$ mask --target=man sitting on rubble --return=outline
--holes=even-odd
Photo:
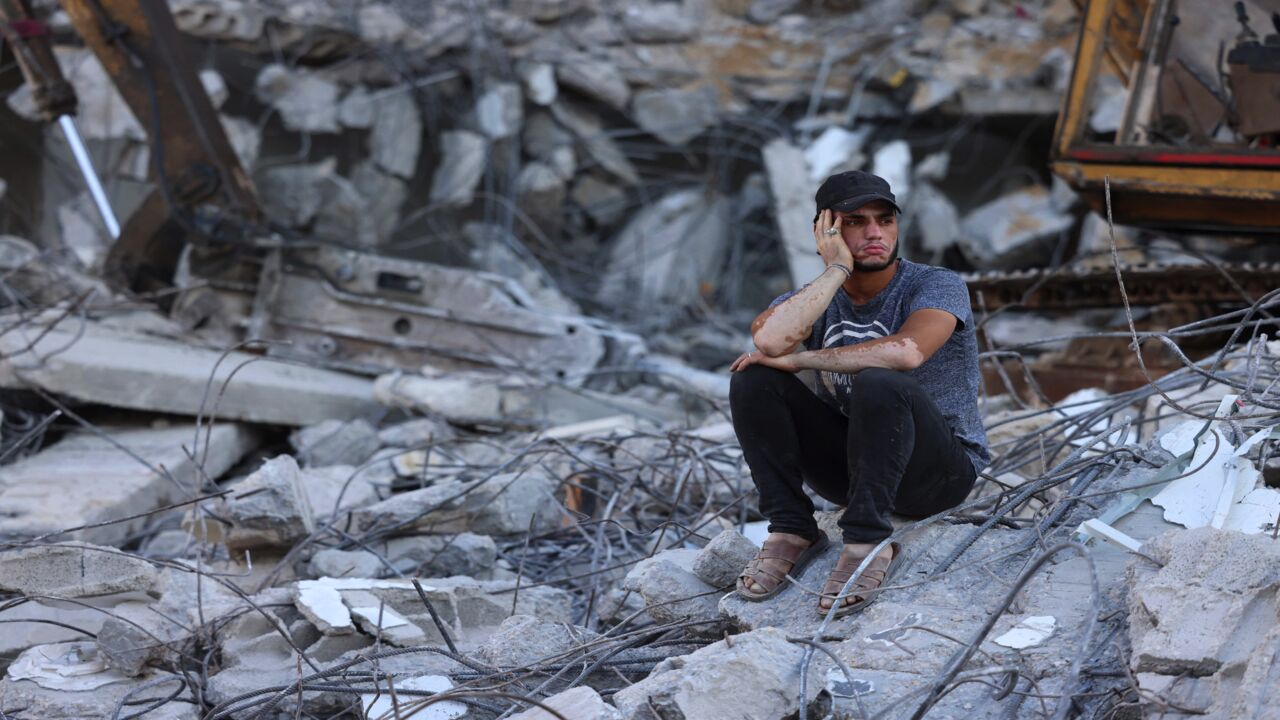
[[[760,552],[741,574],[736,591],[747,600],[761,601],[780,593],[828,543],[814,519],[814,506],[803,486],[844,509],[838,521],[845,547],[821,594],[818,612],[826,613],[858,566],[892,531],[889,513],[928,517],[964,501],[989,456],[977,404],[979,373],[974,325],[965,283],[949,270],[899,259],[897,214],[901,211],[885,179],[854,170],[829,177],[817,191],[814,236],[826,269],[805,287],[777,298],[751,325],[756,349],[734,361],[730,397],[734,427],[760,496],[760,511],[769,521],[769,535]],[[891,573],[902,552],[897,542],[887,544],[853,584],[836,613],[841,616],[860,608]],[[802,370],[818,371],[813,391],[795,374]]]

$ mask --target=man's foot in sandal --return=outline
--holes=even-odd
[[[787,587],[786,576],[798,577],[807,565],[827,547],[828,541],[822,533],[813,543],[801,536],[785,533],[770,533],[760,550],[739,576],[736,587],[737,594],[749,601],[762,601],[774,596]]]
[[[872,591],[881,586],[892,573],[894,567],[901,556],[901,546],[896,542],[892,542],[875,557],[850,588],[836,612],[835,617],[840,617],[858,610],[868,601]],[[825,616],[832,606],[845,584],[867,555],[875,548],[875,544],[846,544],[836,565],[828,577],[819,600],[818,613]]]

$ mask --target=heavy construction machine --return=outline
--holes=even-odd
[[[179,32],[165,0],[60,0],[76,32],[101,63],[148,134],[154,190],[120,227],[74,128],[76,96],[57,64],[48,28],[39,21],[28,0],[0,0],[0,33],[21,68],[43,118],[62,127],[104,221],[115,239],[104,268],[106,279],[119,288],[165,297],[173,315],[191,328],[218,323],[274,354],[359,372],[377,372],[396,367],[416,369],[427,362],[442,368],[494,367],[549,368],[549,374],[572,382],[601,360],[610,331],[588,318],[537,313],[520,286],[503,278],[319,243],[268,223],[249,177],[239,162],[189,58],[189,43]]]

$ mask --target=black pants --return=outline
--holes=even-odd
[[[784,532],[815,539],[819,533],[812,502],[803,489],[804,483],[833,504],[846,506],[839,523],[845,543],[875,543],[892,534],[889,512],[921,518],[960,504],[972,489],[977,472],[935,403],[912,378],[901,372],[881,369],[866,369],[854,377],[845,416],[821,400],[793,374],[754,364],[732,377],[730,395],[733,425],[760,496],[760,512],[770,521],[769,532]]]

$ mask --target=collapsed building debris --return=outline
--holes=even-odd
[[[50,114],[40,85],[1,84],[0,134],[18,150],[1,163],[0,279],[0,717],[80,718],[455,717],[493,718],[962,717],[1266,716],[1276,654],[1273,561],[1280,515],[1275,391],[1280,345],[1271,340],[1277,272],[1264,242],[1199,235],[1204,198],[1170,204],[1179,224],[1152,226],[1144,192],[1169,186],[1126,163],[1124,153],[1196,152],[1212,141],[1229,161],[1268,163],[1275,134],[1247,97],[1232,119],[1207,45],[1229,47],[1237,28],[1197,6],[1183,9],[1208,41],[1170,30],[1164,4],[1050,2],[958,1],[923,9],[911,3],[643,2],[617,8],[582,0],[428,4],[174,0],[172,28],[120,25],[108,44],[81,13],[43,13],[41,23],[81,107],[74,121],[106,180],[107,202],[129,220],[116,243],[90,193],[60,175],[74,160],[62,137],[32,124]],[[758,308],[823,270],[813,250],[811,188],[828,173],[867,168],[891,179],[904,210],[902,254],[967,271],[983,344],[983,406],[994,458],[965,504],[934,519],[897,519],[906,565],[860,614],[830,620],[815,613],[814,578],[835,564],[833,551],[770,603],[747,603],[730,590],[766,532],[728,415],[726,365],[750,344],[745,328]],[[1225,75],[1258,83],[1249,61],[1275,44],[1266,38],[1231,49]],[[1078,23],[1107,41],[1071,64]],[[1115,175],[1116,203],[1099,202],[1099,166]],[[1264,199],[1276,186],[1250,170],[1247,192]],[[1235,192],[1236,227],[1259,211]],[[1223,174],[1191,178],[1220,200]],[[837,537],[833,508],[820,502],[822,531]],[[144,81],[116,68],[164,68]],[[1056,138],[1048,126],[1067,98]]]

